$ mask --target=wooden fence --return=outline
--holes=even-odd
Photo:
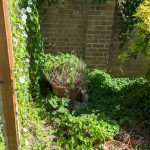
[[[5,135],[6,149],[11,150],[18,150],[19,148],[18,132],[16,114],[16,87],[14,77],[13,66],[14,68],[14,58],[13,54],[12,37],[11,29],[9,12],[8,5],[8,1],[6,0],[0,0],[0,76],[1,96],[2,106],[3,122],[5,133]]]

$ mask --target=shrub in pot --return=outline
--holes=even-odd
[[[62,54],[62,53],[56,56],[55,56],[48,54],[45,58],[44,73],[46,77],[52,86],[53,88],[53,92],[59,97],[67,97],[73,100],[75,99],[78,93],[84,85],[86,80],[86,76],[87,72],[86,65],[83,61],[76,56],[71,54]]]

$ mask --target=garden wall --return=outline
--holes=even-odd
[[[94,68],[103,69],[113,73],[117,75],[139,75],[144,74],[147,69],[147,61],[142,57],[136,61],[127,62],[123,65],[118,61],[117,56],[119,48],[119,38],[120,20],[120,16],[116,4],[114,0],[110,1],[110,0],[106,4],[102,4],[94,5],[92,0],[68,0],[67,2],[61,3],[55,3],[50,6],[44,4],[40,5],[39,11],[40,13],[42,31],[44,39],[45,51],[47,53],[57,54],[59,52],[70,52],[74,51],[81,57],[85,60],[89,67]]]
[[[139,76],[144,75],[147,71],[149,67],[149,62],[147,58],[148,57],[142,56],[144,55],[139,55],[137,59],[135,59],[129,60],[123,63],[120,62],[118,58],[118,55],[120,51],[119,46],[120,45],[119,38],[120,35],[119,35],[121,27],[121,16],[119,8],[116,5],[116,8],[114,16],[114,21],[112,34],[111,45],[110,49],[109,58],[108,71],[112,73],[112,74],[124,76]],[[132,36],[131,37],[132,39]]]

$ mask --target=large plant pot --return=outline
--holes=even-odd
[[[75,100],[80,90],[81,89],[77,88],[73,91],[71,89],[67,89],[64,87],[57,86],[55,82],[53,81],[49,81],[52,86],[53,91],[58,97],[63,98],[61,97],[66,97],[67,99],[67,95],[69,99],[74,100]],[[66,90],[69,92],[68,94],[66,91]]]

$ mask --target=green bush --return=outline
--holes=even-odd
[[[53,142],[58,146],[66,150],[70,150],[70,149],[74,150],[76,149],[81,150],[85,149],[92,150],[97,148],[97,149],[101,148],[106,138],[113,138],[114,134],[118,132],[119,130],[119,126],[117,122],[116,121],[112,121],[109,117],[107,117],[103,114],[99,114],[97,115],[93,113],[87,114],[80,114],[76,116],[73,111],[69,110],[70,104],[70,100],[68,100],[64,98],[59,98],[53,95],[48,95],[47,98],[42,100],[43,106],[49,108],[46,110],[49,110],[52,124],[51,125],[53,129],[56,136],[56,137]]]
[[[89,100],[94,109],[95,106],[99,112],[103,112],[108,116],[123,123],[126,122],[141,122],[146,125],[150,124],[150,114],[149,116],[150,110],[149,108],[150,104],[150,88],[148,85],[148,81],[142,78],[128,79],[130,78],[114,78],[104,72],[99,70],[94,70],[96,71],[91,72],[89,76],[88,91],[89,96],[90,100]]]
[[[137,29],[135,32],[136,37],[132,40],[130,48],[132,53],[132,54],[136,54],[136,55],[140,53],[141,53],[149,57],[150,55],[150,15],[149,11],[150,7],[150,1],[148,0],[143,0],[143,1],[139,6],[137,9],[137,12],[134,14],[135,18],[139,21],[135,24],[135,28]]]
[[[124,115],[129,116],[130,116],[137,121],[142,124],[147,125],[149,126],[150,124],[150,92],[150,88],[147,81],[146,81],[142,79],[137,79],[133,81],[127,86],[123,89],[122,104],[122,111],[124,111]]]
[[[150,55],[150,15],[149,11],[150,7],[150,1],[148,0],[138,0],[136,6],[137,7],[133,7],[135,11],[133,11],[132,15],[130,14],[127,15],[125,19],[125,21],[129,19],[127,18],[131,18],[131,22],[129,20],[129,26],[132,22],[131,26],[133,30],[134,28],[134,36],[131,40],[130,38],[129,47],[129,51],[124,51],[120,54],[120,58],[121,58],[124,60],[134,58],[134,59],[137,58],[138,54],[143,54],[149,57]],[[132,12],[132,9],[129,11],[130,10],[127,6],[126,8],[127,12],[129,12],[127,11]],[[130,1],[130,3],[134,3],[136,2]]]
[[[40,101],[40,105],[43,105],[46,109],[47,111],[53,113],[51,114],[56,116],[55,117],[59,116],[60,114],[64,114],[69,112],[69,110],[67,108],[70,100],[66,98],[59,98],[56,96],[52,94],[50,94],[46,96],[47,97],[41,100]]]
[[[114,134],[118,132],[119,131],[119,127],[117,123],[110,120],[110,119],[103,115],[95,115],[94,113],[92,114],[83,114],[79,116],[76,117],[71,115],[66,114],[68,115],[62,117],[61,123],[59,127],[56,132],[59,136],[57,140],[61,145],[64,149],[68,150],[72,149],[73,150],[77,149],[80,150],[88,149],[89,150],[100,149],[105,141],[106,138],[113,138]]]
[[[65,87],[73,87],[75,86],[82,87],[84,83],[86,75],[87,70],[86,68],[86,64],[80,59],[76,56],[71,54],[60,54],[56,56],[50,55],[51,54],[45,56],[45,58],[44,73],[48,80],[51,81],[55,82],[58,86]]]
[[[87,149],[101,149],[106,139],[112,139],[115,134],[119,132],[119,125],[130,124],[134,124],[139,123],[146,126],[150,124],[149,108],[150,102],[150,91],[147,80],[140,78],[135,78],[131,79],[127,78],[114,78],[109,75],[103,71],[97,70],[93,70],[89,75],[88,90],[89,98],[89,103],[86,105],[80,104],[76,105],[72,110],[71,105],[71,101],[65,98],[59,98],[53,95],[49,95],[41,101],[41,104],[45,104],[41,107],[46,107],[49,112],[51,122],[53,122],[52,127],[56,136],[56,138],[52,141],[58,146],[64,149],[68,150],[72,149],[72,150],[76,149],[80,150]]]
[[[96,70],[94,71],[89,74],[89,85],[92,85],[90,86],[89,87],[89,91],[98,92],[97,94],[99,94],[96,96],[110,96],[118,93],[124,86],[128,84],[129,80],[130,79],[124,78],[113,78],[108,74],[103,71],[99,70]],[[91,89],[94,89],[92,88],[97,89],[96,91]]]

